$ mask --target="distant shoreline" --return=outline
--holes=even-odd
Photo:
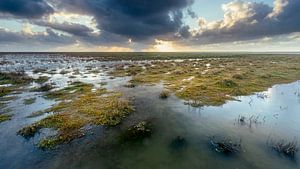
[[[184,53],[189,54],[187,53],[198,54],[300,54],[300,51],[291,52],[281,51],[273,51],[259,52],[235,51],[222,51],[196,52],[190,51],[192,52],[49,52],[45,51],[39,52],[30,51],[18,52],[1,52],[0,50],[0,54],[49,54],[47,53],[54,54],[63,54],[82,53],[100,53],[98,54],[105,53],[133,53],[142,54],[140,53],[150,54],[161,53],[159,54],[178,53]]]

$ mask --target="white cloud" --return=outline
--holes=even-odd
[[[191,45],[192,44],[196,43],[200,45],[205,44],[222,43],[238,41],[246,41],[268,37],[292,33],[296,32],[300,32],[300,18],[298,14],[300,7],[300,0],[276,0],[273,7],[263,3],[252,2],[248,2],[237,0],[225,4],[221,6],[224,12],[223,20],[208,22],[203,18],[199,18],[198,22],[200,27],[191,31],[192,37],[189,41]]]

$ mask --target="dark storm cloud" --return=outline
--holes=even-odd
[[[23,39],[21,35],[19,34],[21,33],[10,32],[4,29],[0,28],[0,43],[4,43],[17,42]]]
[[[288,33],[295,32],[299,32],[300,30],[300,18],[299,14],[300,10],[300,1],[298,0],[289,0],[287,5],[282,8],[283,12],[278,15],[274,21],[273,26],[278,26],[278,28],[274,30],[274,28],[270,30],[274,31],[274,33],[281,34],[286,32]]]
[[[53,31],[52,29],[48,28],[46,30],[46,34],[41,34],[35,35],[32,37],[34,40],[35,41],[45,43],[62,44],[64,45],[76,43],[76,39],[72,37],[59,34]]]
[[[51,22],[41,21],[37,21],[33,23],[40,26],[42,26],[49,27],[53,29],[65,32],[73,35],[80,36],[92,36],[93,29],[81,24],[66,22],[61,23]]]
[[[198,44],[204,44],[217,43],[237,41],[243,41],[257,39],[269,36],[273,36],[292,33],[295,32],[300,32],[300,18],[298,14],[300,9],[300,0],[276,0],[274,8],[262,3],[248,3],[241,1],[234,1],[226,5],[226,8],[223,20],[213,23],[207,23],[203,22],[199,24],[200,30],[196,34],[192,40],[193,43],[198,42]]]
[[[20,18],[38,18],[43,16],[44,15],[49,14],[54,12],[54,10],[46,1],[42,0],[0,0],[0,15],[2,14]]]
[[[71,11],[75,11],[92,15],[94,16],[98,24],[99,29],[112,33],[124,36],[131,38],[135,40],[143,40],[155,36],[175,33],[177,31],[183,26],[182,20],[183,16],[182,10],[184,9],[193,3],[193,0],[123,0],[67,0],[61,1],[55,0],[53,1],[59,2],[55,4],[57,4],[66,10]]]
[[[180,37],[184,38],[188,38],[192,35],[191,34],[189,31],[190,27],[188,26],[183,26],[179,29],[178,33]]]
[[[75,43],[75,39],[72,38],[64,35],[58,34],[54,32],[50,29],[47,29],[45,33],[28,34],[21,32],[14,32],[10,31],[0,28],[0,44],[19,43],[31,44],[34,43],[53,44],[63,44],[63,45]]]
[[[192,9],[188,8],[187,10],[187,14],[192,18],[194,19],[198,17],[197,15]]]

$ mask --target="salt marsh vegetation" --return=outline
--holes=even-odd
[[[226,165],[230,168],[250,168],[248,161],[257,161],[257,168],[280,167],[291,169],[299,167],[295,162],[299,157],[297,141],[299,140],[298,126],[299,122],[299,98],[300,60],[299,56],[265,55],[216,55],[204,56],[197,54],[172,53],[160,54],[118,54],[110,57],[108,53],[102,54],[83,54],[66,53],[62,54],[40,54],[38,59],[31,54],[22,54],[22,61],[18,54],[7,54],[0,57],[0,98],[0,148],[6,161],[15,160],[29,168],[39,163],[41,167],[63,167],[66,161],[75,166],[114,168],[143,168],[148,165],[157,168],[202,168],[204,164],[208,169]],[[265,139],[271,132],[279,135],[276,139]],[[0,162],[0,168],[9,168],[11,164]],[[207,139],[208,134],[217,136]],[[277,138],[296,138],[282,140]],[[13,146],[16,150],[12,151]]]

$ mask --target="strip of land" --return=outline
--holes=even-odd
[[[228,100],[235,99],[235,96],[248,95],[265,90],[275,84],[292,82],[300,79],[300,57],[258,56],[252,56],[250,57],[224,58],[212,58],[193,60],[184,60],[178,61],[174,60],[166,61],[161,61],[143,62],[139,64],[134,63],[130,64],[119,64],[110,74],[113,76],[132,76],[132,80],[130,82],[134,86],[144,84],[156,84],[160,82],[164,83],[165,87],[175,93],[177,97],[189,101],[193,106],[214,105],[222,105]]]

